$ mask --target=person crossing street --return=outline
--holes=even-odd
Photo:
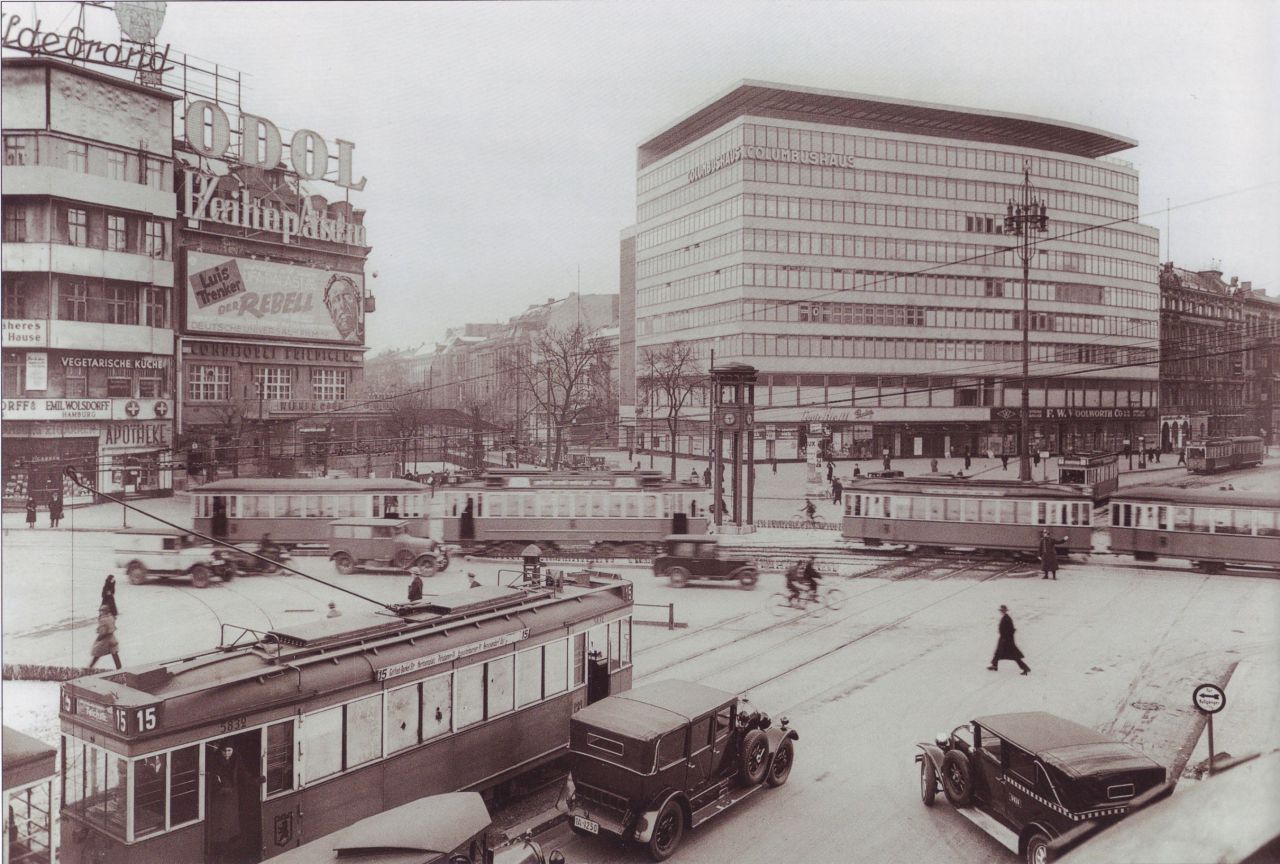
[[[998,608],[1001,616],[998,626],[998,642],[990,664],[987,668],[990,671],[998,671],[998,663],[1002,660],[1012,660],[1020,667],[1022,675],[1027,675],[1030,669],[1024,661],[1024,655],[1017,646],[1014,637],[1016,628],[1008,612],[1008,607],[1003,604]]]

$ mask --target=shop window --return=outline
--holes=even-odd
[[[132,383],[132,379],[127,377],[107,377],[107,395],[110,397],[132,397],[133,393]]]
[[[88,392],[87,379],[85,374],[86,370],[81,369],[77,370],[68,369],[65,379],[64,391],[67,398],[82,398],[86,397]]]
[[[194,401],[229,401],[231,392],[231,368],[224,366],[196,365],[188,368],[188,398]]]

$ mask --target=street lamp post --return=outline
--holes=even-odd
[[[1022,264],[1022,292],[1023,306],[1021,318],[1022,340],[1021,420],[1019,448],[1019,481],[1032,481],[1032,470],[1029,449],[1030,441],[1029,392],[1029,264],[1032,254],[1032,232],[1043,233],[1047,230],[1047,219],[1046,206],[1043,201],[1033,199],[1028,167],[1024,165],[1024,182],[1020,201],[1009,200],[1004,224],[1004,233],[1018,236],[1022,239],[1017,248]]]

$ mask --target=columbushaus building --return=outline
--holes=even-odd
[[[837,453],[857,457],[1017,452],[1022,362],[1022,268],[1017,237],[1002,233],[1007,202],[1021,199],[1024,166],[1049,218],[1030,269],[1030,393],[1032,446],[1057,452],[1123,448],[1125,440],[1157,434],[1159,311],[1157,231],[1138,222],[1138,175],[1131,165],[1108,155],[1136,146],[1130,139],[1065,122],[987,111],[748,81],[696,109],[638,146],[634,284],[636,375],[643,378],[645,352],[682,339],[695,347],[703,371],[711,361],[748,363],[761,371],[756,392],[757,456],[792,458],[803,439],[828,434]],[[695,410],[679,451],[705,452],[705,428]]]

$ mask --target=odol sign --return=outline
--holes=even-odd
[[[194,100],[185,110],[184,128],[187,144],[197,153],[208,158],[223,159],[231,143],[230,120],[221,107],[209,100]],[[246,165],[262,168],[273,168],[281,161],[282,141],[279,129],[269,119],[241,111],[240,118],[241,151],[238,161]],[[302,178],[308,180],[323,180],[328,169],[329,153],[325,139],[313,130],[299,129],[292,137],[290,145],[290,159],[293,170]],[[337,185],[357,191],[364,189],[366,178],[352,181],[352,155],[355,144],[336,138],[338,169]]]

